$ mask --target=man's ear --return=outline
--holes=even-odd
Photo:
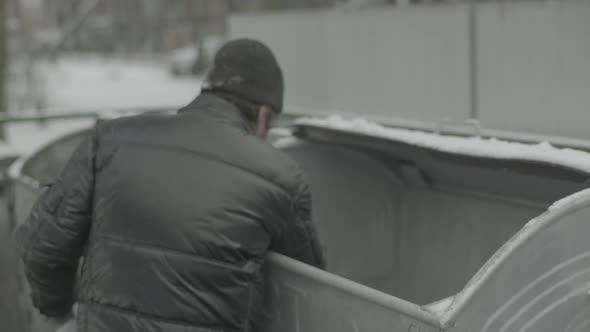
[[[265,138],[270,128],[271,116],[272,118],[272,112],[271,108],[265,105],[259,107],[257,114],[255,130],[255,134],[260,137]]]

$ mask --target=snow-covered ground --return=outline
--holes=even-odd
[[[41,65],[43,95],[48,109],[42,112],[45,114],[71,112],[108,112],[119,109],[164,108],[174,109],[185,105],[199,93],[201,84],[200,79],[173,77],[164,65],[151,61],[103,60],[96,58],[70,58],[61,60],[54,65],[47,64]],[[0,144],[0,156],[27,153],[64,134],[92,125],[93,121],[89,120],[65,120],[49,121],[43,124],[33,123],[16,123],[5,126],[6,141]],[[22,114],[29,111],[12,109],[10,113],[14,115]]]
[[[85,59],[68,59],[58,62],[55,66],[47,67],[46,84],[47,91],[46,96],[49,108],[73,110],[121,108],[163,107],[176,107],[186,104],[200,92],[200,81],[193,78],[178,78],[170,75],[167,68],[160,64],[150,61],[135,61],[113,60],[107,61],[94,58]]]

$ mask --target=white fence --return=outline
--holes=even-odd
[[[404,7],[386,6],[350,11],[342,10],[240,15],[231,18],[229,31],[232,37],[252,37],[261,39],[273,47],[284,67],[287,84],[287,104],[314,112],[339,111],[431,122],[436,122],[443,118],[467,119],[475,112],[486,128],[590,139],[590,1],[584,0],[504,2],[480,2],[475,8],[475,25],[470,25],[468,3]],[[475,54],[475,70],[471,72],[470,59]],[[470,44],[470,32],[475,33],[476,44]]]

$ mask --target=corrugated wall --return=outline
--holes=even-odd
[[[465,9],[452,6],[431,10],[424,8],[369,10],[349,12],[334,12],[236,16],[230,20],[230,32],[233,37],[257,37],[270,44],[277,54],[285,70],[287,89],[286,103],[293,106],[357,112],[365,112],[426,120],[438,119],[442,113],[459,118],[467,114],[468,68],[464,65],[467,61]]]
[[[590,0],[564,0],[562,1],[544,1],[517,3],[503,6],[493,5],[481,6],[478,12],[480,99],[481,121],[486,126],[510,130],[534,132],[552,135],[579,137],[590,139]]]
[[[254,14],[233,16],[230,20],[229,32],[232,37],[257,37],[271,45],[284,65],[287,82],[287,103],[292,106],[318,110],[341,111],[433,122],[443,118],[466,119],[471,115],[469,21],[467,4],[450,4],[401,8],[389,6],[353,11],[296,12],[276,14]],[[479,117],[485,127],[497,129],[590,139],[590,40],[590,1],[582,0],[483,3],[476,6],[477,104]]]

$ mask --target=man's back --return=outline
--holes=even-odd
[[[100,171],[96,178],[94,204],[95,210],[87,257],[82,276],[82,297],[89,306],[99,306],[98,316],[122,324],[112,330],[127,331],[135,324],[137,317],[130,321],[123,319],[130,313],[139,314],[147,327],[174,324],[236,330],[245,329],[251,314],[260,307],[258,295],[261,288],[260,269],[264,256],[271,244],[273,223],[288,222],[291,204],[297,192],[297,180],[287,178],[296,172],[293,164],[258,138],[246,133],[237,110],[213,96],[202,96],[193,109],[168,118],[141,117],[114,124],[100,136],[97,164]]]

